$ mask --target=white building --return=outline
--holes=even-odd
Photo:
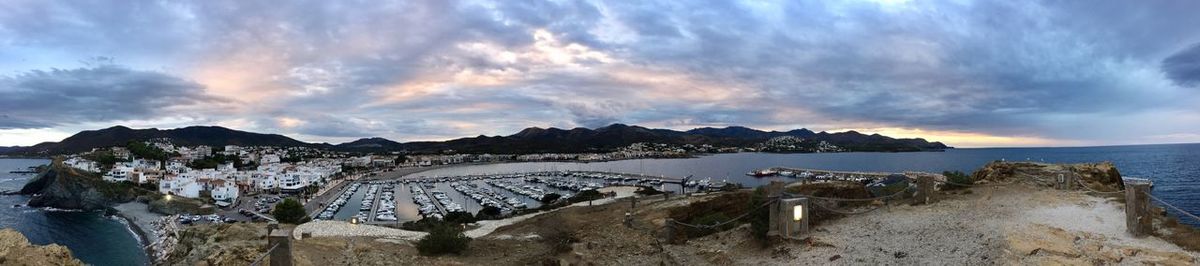
[[[129,177],[130,173],[135,169],[127,164],[119,163],[114,165],[113,169],[103,175],[102,178],[104,181],[113,182],[119,182],[130,181]]]
[[[228,182],[224,180],[215,180],[208,182],[212,188],[210,190],[211,197],[215,200],[221,202],[231,203],[236,200],[239,195],[239,188],[232,182]]]
[[[70,167],[89,172],[99,173],[101,170],[99,163],[79,157],[71,157],[63,161],[64,164]]]

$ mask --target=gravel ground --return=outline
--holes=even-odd
[[[346,222],[336,221],[314,221],[297,226],[293,232],[293,238],[300,239],[303,233],[311,233],[311,237],[383,237],[396,238],[413,241],[417,240],[427,234],[423,232],[417,232],[363,224],[351,224]]]
[[[1132,238],[1125,233],[1123,207],[1104,199],[1085,195],[1079,192],[1067,192],[1016,184],[1002,186],[974,188],[971,195],[945,195],[943,199],[930,205],[912,206],[907,205],[889,206],[870,213],[849,216],[814,227],[810,241],[790,241],[771,249],[761,249],[748,238],[748,227],[744,227],[691,241],[687,245],[673,246],[670,253],[684,264],[793,265],[835,264],[866,265],[983,265],[1041,263],[1041,258],[1026,254],[1011,254],[1007,238],[1014,234],[1034,235],[1029,241],[1041,246],[1046,228],[1060,228],[1073,235],[1103,235],[1097,238],[1107,246],[1124,246],[1164,252],[1180,252],[1196,257],[1200,254],[1186,252],[1174,245],[1154,237]],[[1067,247],[1075,247],[1068,237]],[[1077,236],[1075,242],[1082,243]]]

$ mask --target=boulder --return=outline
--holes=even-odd
[[[40,265],[83,265],[83,263],[73,257],[67,248],[59,245],[53,244],[42,246],[33,245],[20,233],[12,229],[0,229],[0,265],[31,265],[35,266]]]
[[[1081,256],[1080,252],[1075,246],[1076,236],[1062,229],[1058,228],[1041,225],[1035,225],[1007,235],[1006,238],[1009,250],[1014,255],[1021,257],[1037,255],[1050,256],[1056,256],[1070,258],[1077,258]]]
[[[992,182],[999,181],[1005,182],[1010,181],[1026,182],[1049,187],[1055,186],[1058,182],[1059,175],[1073,175],[1094,189],[1102,189],[1115,191],[1123,188],[1120,171],[1110,162],[1071,164],[1054,164],[1035,162],[1016,162],[994,161],[986,165],[972,174],[972,180],[983,180]]]

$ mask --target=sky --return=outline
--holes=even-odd
[[[1200,142],[1200,22],[1199,1],[933,1],[907,0],[817,1],[249,1],[68,1],[0,0],[0,145],[28,145],[65,138],[79,131],[122,125],[136,128],[216,125],[247,131],[284,134],[305,141],[338,143],[365,137],[383,137],[398,141],[441,140],[482,135],[508,135],[527,127],[593,128],[615,123],[682,130],[737,125],[767,130],[857,131],[899,137],[920,137],[958,147],[1073,146]]]

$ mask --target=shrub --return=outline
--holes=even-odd
[[[638,186],[638,190],[634,192],[636,193],[635,194],[648,196],[649,195],[656,195],[664,193],[652,187],[646,186]]]
[[[951,183],[947,183],[944,189],[947,190],[967,188],[968,187],[963,185],[973,185],[974,181],[970,176],[960,171],[944,171],[943,174],[947,179]],[[959,184],[964,184],[962,185],[958,185]]]
[[[562,197],[560,194],[554,193],[548,193],[543,196],[540,200],[543,204],[550,204],[556,201]]]
[[[483,220],[498,219],[502,216],[502,212],[499,208],[492,206],[484,206],[475,216],[475,220]]]
[[[411,221],[405,222],[401,224],[401,229],[413,231],[419,231],[426,232],[430,231],[434,227],[443,225],[446,223],[436,218],[425,218],[415,221]]]
[[[298,224],[307,222],[308,218],[302,204],[293,198],[288,198],[279,203],[271,213],[278,222],[288,224]]]
[[[460,226],[448,225],[442,225],[434,226],[428,234],[417,242],[416,247],[421,255],[433,256],[452,253],[455,254],[460,254],[467,249],[471,239],[465,236]]]
[[[450,212],[445,215],[443,221],[449,223],[456,224],[460,224],[473,223],[478,220],[471,214],[466,212]]]
[[[713,213],[703,216],[697,217],[687,222],[690,224],[704,226],[715,225],[724,222],[729,221],[730,217],[722,213],[716,212],[718,213]],[[689,227],[684,227],[688,237],[701,237],[716,232],[727,230],[738,225],[738,223],[729,223],[719,227],[708,229],[701,229]]]
[[[765,246],[768,242],[768,238],[767,234],[769,230],[769,209],[767,208],[753,209],[765,203],[769,200],[763,187],[757,187],[751,195],[750,205],[748,208],[754,212],[749,216],[751,227],[751,231],[752,237],[756,239]]]
[[[573,243],[577,243],[580,241],[575,232],[571,230],[573,226],[566,226],[565,222],[560,218],[551,218],[547,221],[551,224],[559,224],[565,226],[548,226],[539,228],[537,234],[541,237],[541,241],[549,247],[554,253],[562,253],[570,251]]]
[[[600,199],[604,198],[604,195],[597,191],[593,189],[594,190],[585,190],[580,192],[568,199],[569,203],[575,203]]]

